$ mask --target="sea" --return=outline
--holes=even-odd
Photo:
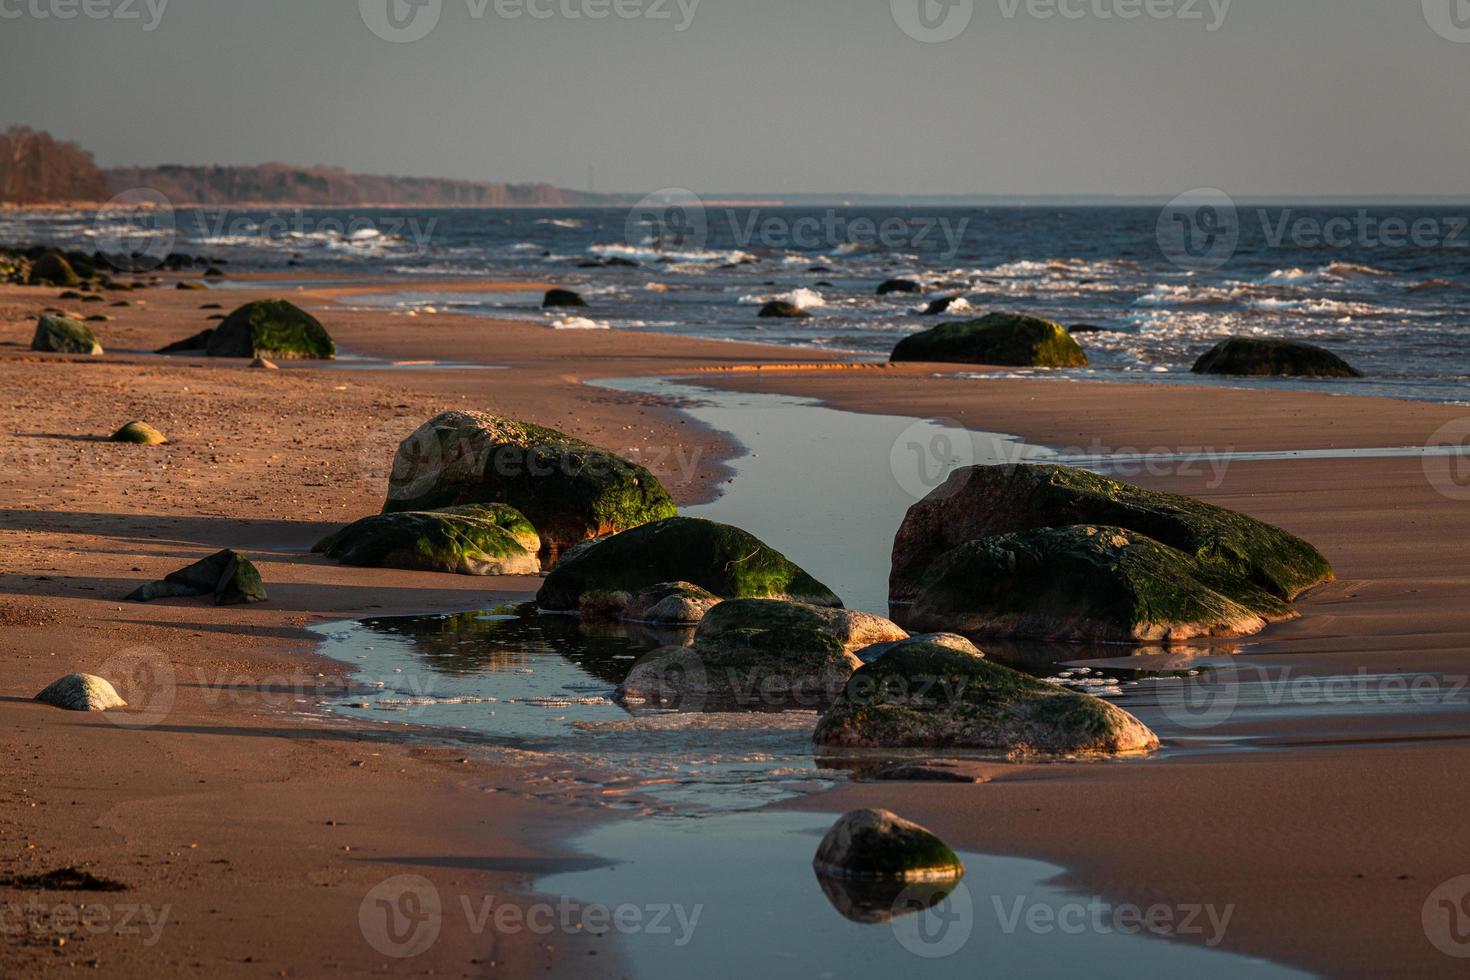
[[[1455,403],[1469,400],[1470,207],[1371,205],[1304,206],[1191,203],[1186,206],[789,207],[776,204],[719,204],[674,196],[637,206],[575,209],[176,209],[0,213],[0,243],[42,243],[162,257],[172,250],[226,260],[225,270],[265,270],[355,281],[364,275],[401,283],[401,290],[347,298],[351,304],[420,315],[455,313],[541,322],[551,329],[640,331],[850,353],[854,358],[882,360],[904,336],[945,321],[1013,310],[1092,329],[1076,332],[1092,363],[1084,369],[1002,372],[1000,376],[1043,375],[1065,379],[1295,388]],[[1261,381],[1199,378],[1189,369],[1213,344],[1232,335],[1289,337],[1328,347],[1365,373],[1363,380]],[[525,280],[527,290],[470,295],[441,288],[448,279]],[[553,283],[582,293],[586,309],[543,311],[537,283]],[[771,299],[786,299],[811,315],[801,319],[762,319],[757,313]],[[878,294],[878,286],[894,278],[918,283],[922,292]],[[924,312],[937,298],[954,300],[941,316]],[[977,384],[998,375],[976,372]]]

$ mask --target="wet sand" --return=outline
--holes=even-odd
[[[1249,450],[1421,444],[1462,408],[1296,394],[1008,380],[951,382],[922,369],[731,372],[732,367],[793,362],[791,350],[604,331],[568,331],[449,315],[409,318],[332,306],[358,287],[294,289],[293,300],[319,312],[347,352],[383,359],[477,361],[511,370],[286,366],[282,372],[251,371],[240,364],[135,355],[203,329],[208,301],[230,308],[258,290],[129,292],[129,309],[56,302],[55,291],[0,288],[0,365],[11,393],[0,420],[0,619],[3,623],[6,829],[1,876],[30,875],[74,864],[128,884],[127,901],[175,906],[156,946],[112,933],[54,945],[52,933],[5,938],[4,973],[60,972],[96,959],[114,976],[194,969],[209,976],[427,971],[465,975],[617,975],[614,940],[447,929],[431,953],[406,963],[381,956],[364,941],[357,912],[369,887],[394,875],[430,872],[445,893],[500,894],[576,859],[564,837],[601,813],[512,771],[459,762],[467,753],[404,740],[402,732],[306,716],[320,686],[340,691],[344,669],[315,656],[306,624],[361,615],[470,608],[531,593],[536,582],[340,569],[306,553],[325,531],[379,509],[392,443],[439,410],[469,406],[545,423],[648,461],[682,504],[710,498],[736,449],[660,400],[587,387],[586,379],[702,371],[698,383],[815,396],[846,409],[949,419],[1055,446],[1147,450],[1229,446]],[[1025,854],[1068,866],[1075,887],[1121,900],[1236,904],[1226,947],[1334,974],[1439,975],[1459,965],[1430,946],[1418,922],[1423,901],[1439,882],[1466,872],[1465,792],[1451,776],[1465,760],[1465,728],[1452,717],[1436,738],[1405,738],[1382,718],[1352,741],[1316,739],[1309,719],[1273,750],[1112,764],[999,767],[981,787],[854,784],[801,802],[814,809],[880,804],[928,824],[968,850]],[[1357,668],[1459,672],[1470,641],[1463,542],[1468,509],[1432,487],[1418,459],[1232,463],[1218,487],[1207,476],[1160,473],[1134,479],[1238,508],[1307,536],[1336,563],[1340,579],[1301,601],[1302,620],[1270,630],[1246,656],[1328,673]],[[139,644],[158,650],[180,678],[175,705],[163,724],[141,731],[41,708],[24,700],[63,672],[96,669]],[[116,600],[137,585],[226,545],[257,555],[273,602],[241,610],[184,601],[124,607]],[[26,353],[36,313],[50,305],[117,316],[98,330],[109,355],[91,360]],[[176,443],[146,452],[94,441],[132,418],[149,419]],[[47,901],[109,901],[118,896],[46,895]]]

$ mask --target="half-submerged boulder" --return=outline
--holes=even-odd
[[[1058,324],[1034,317],[1007,313],[993,313],[976,320],[946,323],[906,338],[897,345],[891,356],[892,363],[925,362],[1027,367],[1079,367],[1088,365],[1087,355],[1066,330]]]
[[[384,513],[429,511],[469,504],[502,503],[525,514],[537,530],[550,559],[578,543],[674,516],[678,510],[658,479],[642,466],[550,428],[477,412],[448,412],[429,421],[401,444],[395,456]],[[643,580],[638,587],[684,578],[676,574]]]
[[[542,570],[537,554],[540,548],[540,538],[525,517],[511,507],[472,505],[439,511],[381,514],[358,521],[318,543],[313,550],[348,565],[439,572],[476,576],[537,575]]]
[[[1363,374],[1336,355],[1320,347],[1287,339],[1243,337],[1235,337],[1222,342],[1201,357],[1193,367],[1193,373],[1232,376],[1331,378],[1362,378]]]
[[[336,345],[324,327],[315,317],[284,299],[254,301],[244,305],[230,314],[211,332],[206,341],[206,352],[209,356],[250,358],[265,357],[292,359],[331,359],[336,357]]]
[[[930,831],[887,811],[867,809],[851,812],[840,818],[823,839],[813,860],[814,867],[819,874],[835,878],[863,880],[926,881],[959,879],[966,873],[962,862],[952,849]]]
[[[77,273],[65,257],[55,252],[47,252],[34,260],[30,266],[29,285],[47,285],[60,288],[78,286],[81,280]]]
[[[120,697],[111,683],[100,677],[82,674],[71,674],[55,681],[34,697],[35,701],[55,707],[71,711],[101,712],[114,708],[127,707],[126,702]]]
[[[1042,464],[967,467],[954,472],[942,486],[910,509],[895,539],[890,595],[898,604],[914,599],[929,568],[944,554],[969,541],[996,535],[1042,528],[1084,525],[1116,527],[1134,531],[1181,551],[1202,563],[1235,575],[1269,594],[1288,601],[1333,577],[1329,563],[1314,547],[1294,535],[1245,515],[1183,496],[1148,490],[1078,469]]]
[[[128,596],[125,601],[148,602],[164,598],[213,595],[216,605],[239,605],[266,601],[267,597],[260,575],[254,564],[243,556],[231,550],[224,550],[167,576],[163,580],[141,587]]]
[[[682,627],[698,625],[710,611],[724,601],[713,593],[689,582],[658,583],[641,590],[633,596],[621,612],[621,618],[628,622],[657,626]]]
[[[543,308],[583,308],[588,305],[582,296],[574,291],[563,289],[553,289],[546,292],[543,301]]]
[[[31,345],[31,351],[92,355],[101,355],[104,351],[93,332],[81,321],[67,317],[47,314],[39,317]]]
[[[923,292],[923,286],[916,281],[905,279],[890,279],[879,285],[875,295],[882,296],[893,294],[918,294]]]
[[[904,644],[858,670],[818,724],[813,738],[819,746],[850,748],[932,748],[993,750],[1012,755],[1046,755],[1101,756],[1149,751],[1159,746],[1157,736],[1131,714],[1102,699],[1064,689],[959,650],[931,643]]]
[[[806,310],[792,302],[785,300],[772,300],[764,305],[757,315],[761,318],[788,318],[793,319],[810,318],[811,314]]]
[[[689,648],[658,651],[638,660],[618,691],[623,702],[650,703],[684,710],[760,711],[827,707],[861,663],[852,651],[875,642],[907,636],[902,629],[878,616],[779,600],[736,600],[719,604],[704,617]]]
[[[110,437],[110,441],[115,442],[149,446],[166,444],[168,440],[164,434],[146,422],[134,421],[123,426]]]
[[[644,525],[589,544],[567,555],[548,577],[537,597],[538,608],[555,612],[577,612],[590,592],[622,597],[623,606],[642,589],[665,582],[689,582],[723,598],[771,598],[785,599],[838,608],[843,604],[833,592],[775,550],[741,529],[707,520],[675,517]]]
[[[914,628],[955,630],[970,635],[1012,636],[1074,642],[1120,642],[1181,641],[1200,636],[1239,636],[1255,634],[1272,622],[1295,617],[1289,604],[1234,574],[1136,532],[1114,527],[1074,526],[1033,530],[972,540],[939,558],[929,570],[904,620]]]

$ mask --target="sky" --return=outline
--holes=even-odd
[[[345,0],[0,0],[0,125],[27,124],[82,143],[104,164],[284,162],[341,166],[357,172],[552,183],[586,190],[593,167],[598,190],[792,193],[1162,195],[1215,186],[1233,195],[1465,195],[1470,124],[1470,3],[1460,0]]]

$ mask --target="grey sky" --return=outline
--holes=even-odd
[[[155,31],[144,30],[160,0],[0,0],[1,122],[29,124],[84,143],[104,163],[328,163],[359,171],[497,180],[543,180],[584,188],[589,161],[597,166],[599,189],[637,191],[678,185],[698,191],[1157,194],[1215,185],[1235,194],[1462,194],[1465,190],[1470,43],[1455,43],[1432,30],[1419,0],[1234,0],[1217,31],[1209,0],[1060,0],[1086,14],[1081,19],[1032,17],[1025,0],[975,0],[970,26],[953,41],[922,44],[899,29],[889,0],[700,0],[686,31],[677,0],[617,0],[667,9],[669,19],[504,18],[491,0],[481,18],[470,15],[481,0],[445,0],[437,28],[421,41],[390,44],[367,28],[357,0],[169,0]],[[1099,19],[1092,11],[1132,3],[1194,8],[1202,19]],[[139,20],[37,17],[82,2],[128,4]],[[553,8],[614,0],[528,0]]]

